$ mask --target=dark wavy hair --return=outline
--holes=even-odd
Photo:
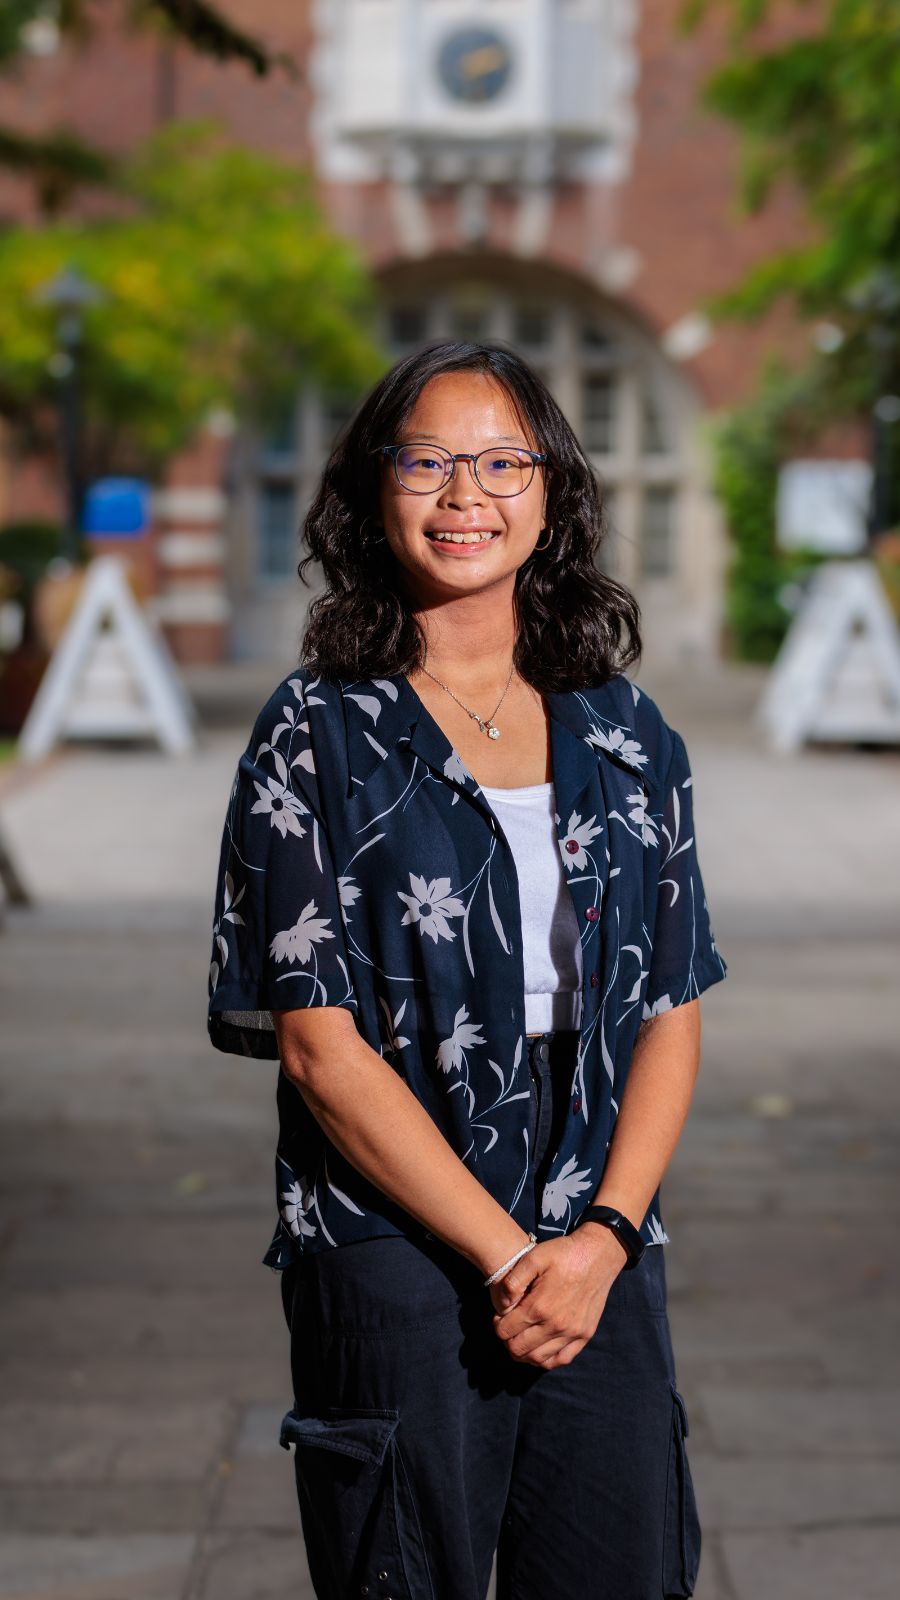
[[[562,411],[545,384],[513,350],[497,344],[439,341],[398,361],[374,386],[334,445],[302,529],[309,553],[299,561],[298,574],[306,584],[305,567],[320,561],[326,588],[311,601],[299,659],[328,677],[371,678],[415,671],[424,663],[426,641],[403,585],[404,574],[379,528],[382,458],[371,453],[380,445],[395,442],[427,382],[442,375],[465,370],[490,376],[504,387],[527,434],[546,455],[547,524],[554,532],[548,547],[529,556],[516,574],[515,604],[518,627],[513,661],[520,675],[541,693],[597,687],[638,659],[641,652],[639,604],[631,591],[598,568],[596,557],[606,536],[605,507],[592,469]]]

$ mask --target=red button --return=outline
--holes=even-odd
[[[586,918],[591,921],[595,921],[599,916],[599,909],[595,906],[591,906],[586,909],[585,914]]]
[[[568,839],[565,846],[567,852],[572,854],[577,853],[580,847],[577,841],[570,839]]]
[[[573,1105],[573,1113],[577,1115],[580,1111],[582,1103],[580,1096],[576,1096]]]
[[[599,979],[598,974],[595,972],[590,975],[590,984],[592,988],[598,987]]]

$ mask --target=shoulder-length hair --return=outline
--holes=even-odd
[[[513,350],[499,345],[449,341],[433,344],[398,361],[374,386],[334,445],[302,529],[308,552],[297,569],[304,584],[306,566],[321,562],[326,588],[312,600],[301,644],[301,664],[312,664],[323,676],[365,679],[415,671],[424,663],[426,638],[411,608],[402,573],[380,526],[381,456],[373,453],[382,445],[396,442],[426,383],[443,374],[465,371],[488,375],[503,386],[535,447],[546,453],[546,527],[553,529],[548,548],[533,552],[517,571],[514,598],[518,627],[513,661],[520,675],[541,693],[597,687],[635,661],[641,653],[639,605],[632,592],[600,569],[596,559],[607,534],[605,507],[592,469],[562,411],[543,381]]]

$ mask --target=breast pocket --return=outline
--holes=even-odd
[[[685,1442],[689,1429],[685,1401],[672,1383],[672,1423],[668,1471],[665,1521],[663,1590],[666,1597],[692,1596],[698,1573],[701,1545],[701,1529]]]
[[[301,1519],[310,1573],[319,1600],[343,1600],[348,1593],[380,1600],[434,1600],[434,1589],[428,1569],[417,1507],[396,1437],[400,1416],[399,1409],[329,1408],[316,1415],[290,1410],[282,1420],[279,1443],[287,1450],[294,1444],[294,1465]]]

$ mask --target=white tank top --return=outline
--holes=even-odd
[[[581,1010],[582,960],[580,932],[560,853],[555,822],[555,788],[552,782],[514,788],[480,787],[499,820],[513,853],[518,879],[523,938],[526,1032],[543,1032],[555,1028],[579,1028]]]

